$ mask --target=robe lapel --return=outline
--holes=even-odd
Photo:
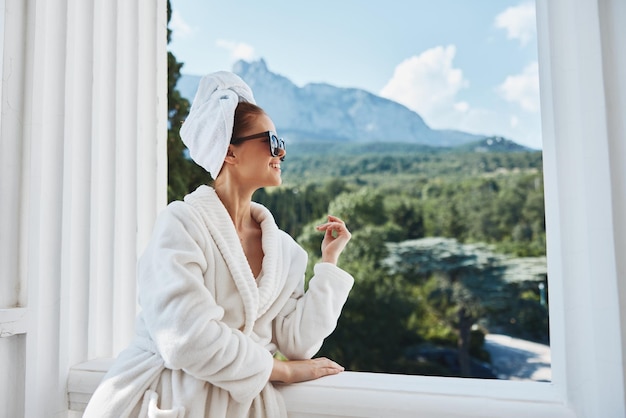
[[[242,332],[247,335],[251,333],[256,320],[259,306],[259,291],[240,242],[232,221],[225,208],[213,189],[207,186],[200,186],[197,190],[186,196],[184,200],[198,210],[202,217],[205,224],[219,251],[222,255],[243,301],[245,320]]]
[[[282,241],[279,236],[280,232],[276,224],[272,215],[267,208],[259,204],[253,202],[251,208],[252,215],[260,224],[262,231],[262,245],[264,254],[262,270],[263,274],[261,278],[258,282],[259,304],[257,313],[258,317],[262,316],[269,308],[279,295],[280,291],[281,278],[283,277],[283,270],[281,261],[285,256]]]
[[[280,293],[281,278],[284,274],[282,260],[285,256],[279,230],[272,215],[266,207],[253,202],[251,206],[252,217],[259,222],[262,230],[262,245],[264,253],[262,268],[262,276],[257,283],[250,268],[232,221],[221,201],[213,189],[207,186],[200,186],[197,190],[185,197],[185,201],[195,207],[201,215],[205,224],[219,251],[225,260],[237,288],[243,301],[245,320],[243,332],[248,336],[252,331],[255,321],[267,311]]]

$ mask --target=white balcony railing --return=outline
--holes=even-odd
[[[493,418],[505,416],[511,418],[543,417],[548,418],[575,418],[574,412],[556,399],[555,389],[550,383],[522,382],[399,375],[353,372],[344,372],[340,374],[298,384],[277,386],[284,396],[290,418],[386,417],[470,417]],[[90,397],[111,363],[112,359],[100,359],[77,365],[70,372],[68,383],[69,410],[80,412],[84,410]]]

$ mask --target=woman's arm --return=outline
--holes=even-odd
[[[317,227],[318,230],[326,232],[322,244],[322,262],[314,266],[314,277],[310,280],[308,292],[304,293],[304,268],[306,264],[306,254],[302,249],[297,253],[302,256],[294,256],[291,262],[290,274],[299,275],[300,283],[274,321],[274,337],[280,352],[289,358],[299,360],[311,358],[320,348],[324,339],[335,329],[337,321],[354,281],[350,275],[336,266],[336,261],[350,238],[350,234],[342,221],[335,217],[329,216],[328,222]]]

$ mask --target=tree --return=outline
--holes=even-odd
[[[485,311],[488,304],[506,303],[506,298],[503,299],[505,284],[501,277],[505,268],[501,263],[503,257],[493,253],[489,246],[477,244],[460,244],[455,239],[441,238],[426,238],[388,245],[390,256],[386,261],[392,274],[400,274],[410,281],[424,281],[434,276],[438,279],[435,286],[425,296],[429,304],[438,314],[439,318],[457,330],[458,339],[459,361],[462,376],[470,376],[470,351],[472,327]]]
[[[177,61],[174,55],[168,51],[168,128],[167,143],[168,165],[168,201],[180,199],[198,186],[210,180],[210,175],[203,169],[197,165],[188,157],[186,148],[179,135],[179,130],[189,111],[190,105],[188,100],[181,96],[180,92],[176,89],[176,85],[181,75],[180,71],[184,64]],[[168,25],[171,18],[171,6],[168,0],[167,7]],[[171,41],[171,31],[168,26],[167,33],[167,43]]]
[[[348,227],[353,231],[355,231],[367,225],[381,225],[387,223],[387,217],[384,206],[384,199],[383,195],[371,189],[366,188],[362,188],[355,192],[344,193],[336,197],[329,205],[329,212],[343,219]]]
[[[341,364],[349,370],[411,374],[419,372],[415,366],[404,361],[405,349],[420,342],[418,334],[410,329],[409,320],[414,312],[421,316],[420,307],[415,305],[407,282],[399,275],[389,275],[382,269],[375,266],[374,260],[368,259],[357,260],[349,257],[340,265],[353,275],[355,283],[347,302],[343,309],[335,331],[325,341],[319,355],[329,357]]]
[[[393,199],[387,199],[391,202],[386,205],[391,221],[397,225],[401,226],[404,231],[404,235],[403,239],[412,239],[424,237],[424,223],[422,207],[418,199],[402,196],[402,197],[393,201]]]

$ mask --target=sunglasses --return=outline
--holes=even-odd
[[[231,144],[236,145],[242,142],[253,139],[262,138],[266,138],[269,140],[270,152],[273,157],[278,157],[286,151],[285,142],[282,138],[278,138],[275,132],[271,131],[267,131],[260,133],[238,138],[231,140]],[[279,159],[284,162],[284,155]]]

